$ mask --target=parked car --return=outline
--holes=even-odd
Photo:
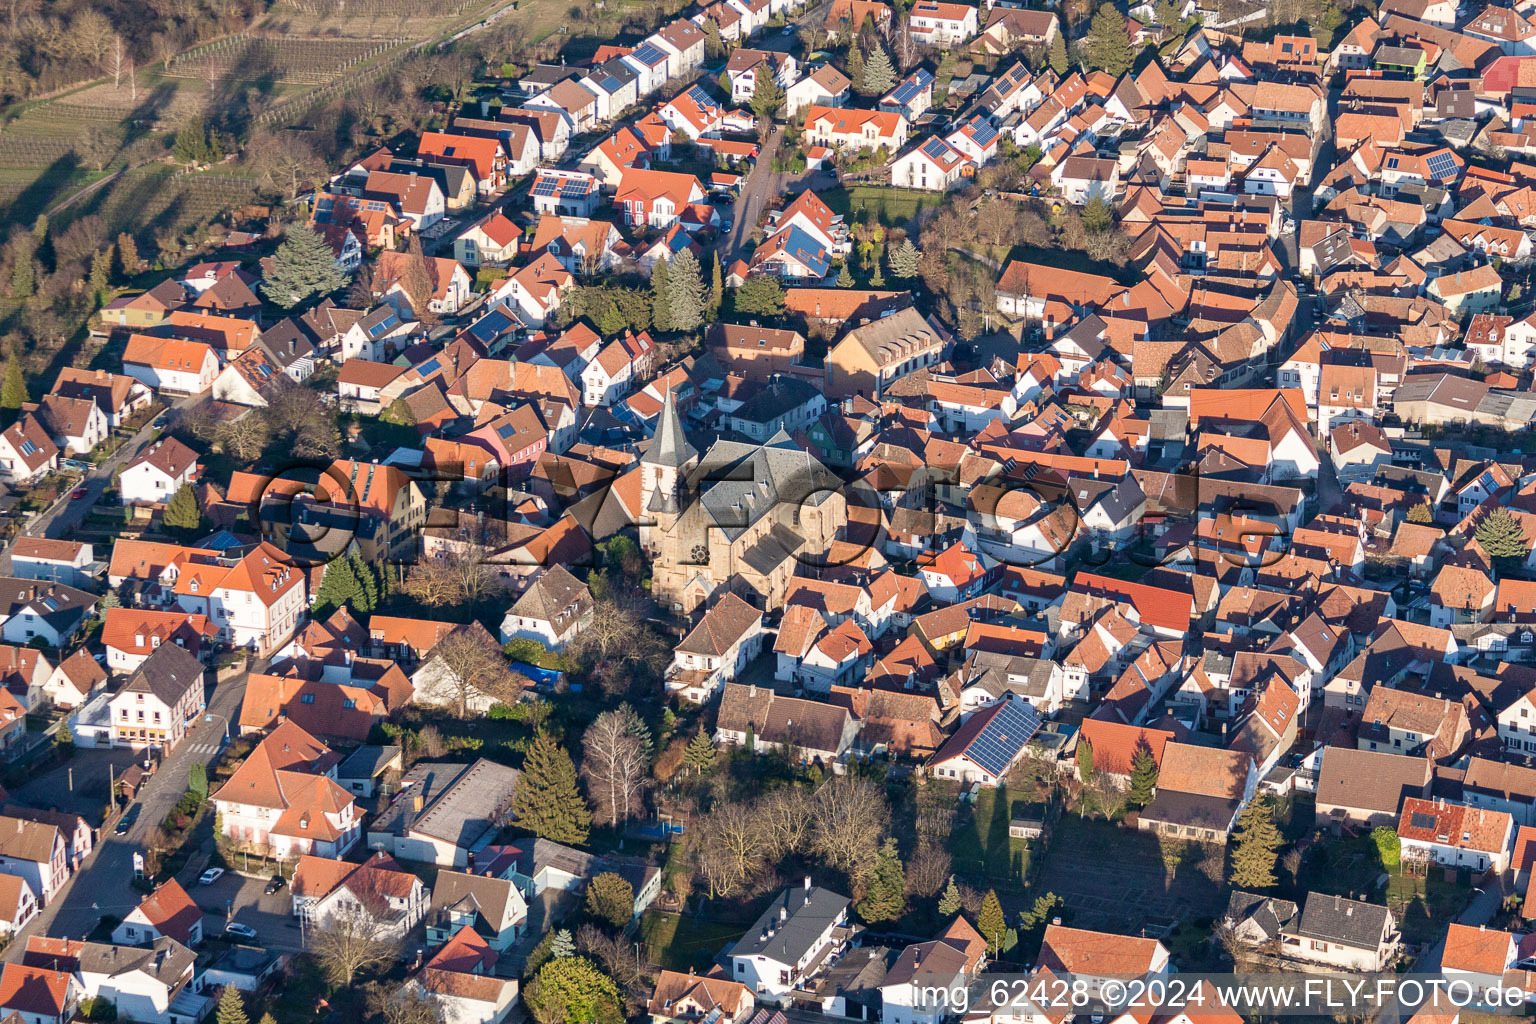
[[[225,872],[223,868],[211,867],[204,871],[199,877],[199,883],[202,885],[210,885],[217,881]]]
[[[141,812],[141,805],[133,804],[122,815],[114,829],[115,834],[121,836],[126,834],[138,819]]]
[[[265,886],[264,891],[265,895],[271,895],[276,893],[286,886],[287,882],[281,875],[274,875]]]
[[[87,488],[83,487],[77,487],[71,494],[71,500],[80,500],[86,498],[88,493]]]
[[[253,940],[257,938],[257,934],[254,928],[239,922],[232,922],[226,925],[225,930],[226,934],[249,940]]]

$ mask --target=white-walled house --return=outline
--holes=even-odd
[[[749,987],[762,1003],[783,1004],[791,991],[806,987],[807,969],[813,966],[818,970],[826,968],[840,955],[847,941],[849,898],[813,885],[808,875],[803,887],[787,889],[774,899],[744,936],[729,950],[730,978]]]
[[[197,453],[173,437],[165,437],[145,449],[121,471],[119,479],[120,494],[124,504],[158,504],[168,502],[181,486],[194,483],[200,470]]]
[[[735,679],[739,672],[761,651],[765,637],[762,612],[728,591],[703,617],[699,623],[675,649],[673,663],[667,673],[665,688],[694,703],[705,703],[719,693],[724,684]]]
[[[499,629],[502,644],[521,638],[537,641],[553,652],[561,650],[577,636],[592,620],[594,606],[590,590],[559,564],[543,571],[505,614]]]

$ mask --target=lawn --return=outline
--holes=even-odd
[[[1405,941],[1411,943],[1432,942],[1442,936],[1448,923],[1456,919],[1471,896],[1467,886],[1447,881],[1441,868],[1431,867],[1426,877],[1397,871],[1391,874],[1386,891],[1386,902],[1398,919]]]
[[[1367,834],[1349,839],[1328,839],[1313,845],[1308,851],[1301,873],[1301,889],[1312,892],[1360,897],[1378,903],[1385,901],[1399,921],[1406,942],[1415,943],[1431,941],[1443,934],[1446,924],[1457,916],[1471,895],[1466,880],[1447,881],[1442,868],[1432,866],[1425,876],[1394,868],[1384,868],[1374,844]],[[1383,875],[1387,877],[1384,892],[1380,885]]]
[[[641,920],[640,933],[649,960],[665,969],[681,971],[692,968],[701,973],[707,971],[720,951],[744,933],[739,925],[725,924],[653,910],[647,912]]]
[[[873,212],[881,224],[889,226],[907,226],[923,209],[939,207],[945,198],[944,193],[875,185],[857,185],[850,187],[841,187],[817,193],[834,213],[842,214],[849,222],[861,218],[866,210]]]
[[[983,789],[958,823],[952,835],[950,848],[954,869],[963,878],[968,877],[991,886],[1021,887],[1025,882],[1031,857],[1030,843],[1024,840],[1011,838],[1008,831],[1014,801],[1005,785],[997,789]]]

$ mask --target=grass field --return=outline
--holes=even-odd
[[[862,217],[865,211],[872,211],[880,223],[887,226],[905,226],[923,210],[938,207],[943,201],[944,193],[876,185],[854,185],[817,193],[834,213],[841,214],[850,221]]]
[[[648,911],[641,920],[640,933],[650,960],[665,969],[683,971],[693,968],[700,973],[707,971],[717,953],[744,933],[740,926],[700,920],[671,913]]]
[[[959,822],[951,836],[950,849],[956,873],[962,877],[973,877],[977,883],[992,886],[1023,887],[1030,860],[1030,844],[1023,840],[1010,838],[1008,831],[1013,800],[1005,786],[995,790],[985,789],[978,792],[975,803],[968,809],[969,820]]]

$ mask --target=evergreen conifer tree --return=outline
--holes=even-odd
[[[961,895],[956,884],[954,876],[951,874],[945,889],[940,897],[937,908],[940,915],[947,918],[959,912],[963,904]]]
[[[1076,761],[1079,775],[1084,784],[1091,784],[1096,776],[1092,747],[1085,738],[1080,738],[1076,750]]]
[[[1474,537],[1489,557],[1498,560],[1524,559],[1529,550],[1522,527],[1507,508],[1500,506],[1492,509],[1474,529]]]
[[[322,621],[339,607],[353,607],[357,606],[362,587],[355,573],[354,565],[349,557],[335,558],[326,564],[314,602],[313,617]]]
[[[872,876],[863,898],[855,908],[867,923],[875,923],[898,919],[905,911],[905,878],[895,839],[888,836],[877,853]]]
[[[689,741],[684,751],[684,763],[696,774],[701,774],[715,766],[717,757],[715,745],[704,730],[700,729]]]
[[[907,280],[917,277],[921,253],[909,238],[904,238],[899,245],[888,249],[887,257],[892,275],[898,279]]]
[[[977,929],[988,944],[989,951],[995,954],[1003,948],[1004,936],[1007,930],[1007,921],[995,890],[989,890],[984,899],[977,921]]]
[[[871,95],[884,95],[894,87],[896,80],[895,70],[889,56],[883,47],[876,43],[872,47],[866,58],[864,65],[865,91]]]
[[[162,516],[162,520],[165,526],[183,531],[194,531],[201,525],[202,515],[195,493],[189,483],[183,483],[172,496]]]
[[[130,234],[124,232],[119,234],[117,241],[117,252],[121,273],[126,278],[138,273],[139,255],[136,243]]]
[[[651,274],[652,308],[652,325],[660,332],[672,331],[672,316],[669,260],[661,259],[656,262]]]
[[[1231,886],[1246,890],[1263,890],[1276,885],[1275,868],[1279,849],[1284,840],[1273,819],[1272,809],[1268,799],[1256,798],[1247,805],[1240,815],[1233,836]]]
[[[542,837],[562,843],[580,845],[585,843],[590,832],[592,816],[590,808],[577,786],[577,774],[570,755],[547,733],[541,732],[535,739],[526,757],[514,800],[514,811],[519,825]]]
[[[1048,61],[1051,70],[1059,76],[1065,76],[1070,67],[1064,33],[1058,31],[1053,37],[1050,45]]]
[[[1132,758],[1129,799],[1137,805],[1143,807],[1151,802],[1158,780],[1159,768],[1152,751],[1144,741],[1138,744]]]
[[[26,383],[19,361],[14,357],[7,361],[3,383],[0,383],[0,409],[8,412],[19,411],[22,405],[30,400]]]
[[[854,279],[846,262],[844,262],[835,283],[837,287],[844,288],[852,288],[854,284]]]
[[[291,309],[312,299],[317,299],[336,291],[345,286],[346,278],[337,267],[335,255],[322,237],[308,226],[294,223],[287,229],[284,240],[278,247],[271,261],[271,268],[262,285],[263,294],[273,304],[284,309]]]
[[[672,322],[672,329],[678,331],[690,331],[699,327],[703,320],[706,302],[705,289],[698,260],[690,250],[684,249],[675,255],[669,264],[667,286]]]
[[[217,1024],[248,1024],[248,1019],[240,991],[232,985],[226,985],[222,991],[218,1003],[216,1017]]]
[[[1113,3],[1105,2],[1098,7],[1094,14],[1085,38],[1083,54],[1087,68],[1101,70],[1116,77],[1131,69],[1134,63],[1135,55],[1131,45],[1126,18]]]

